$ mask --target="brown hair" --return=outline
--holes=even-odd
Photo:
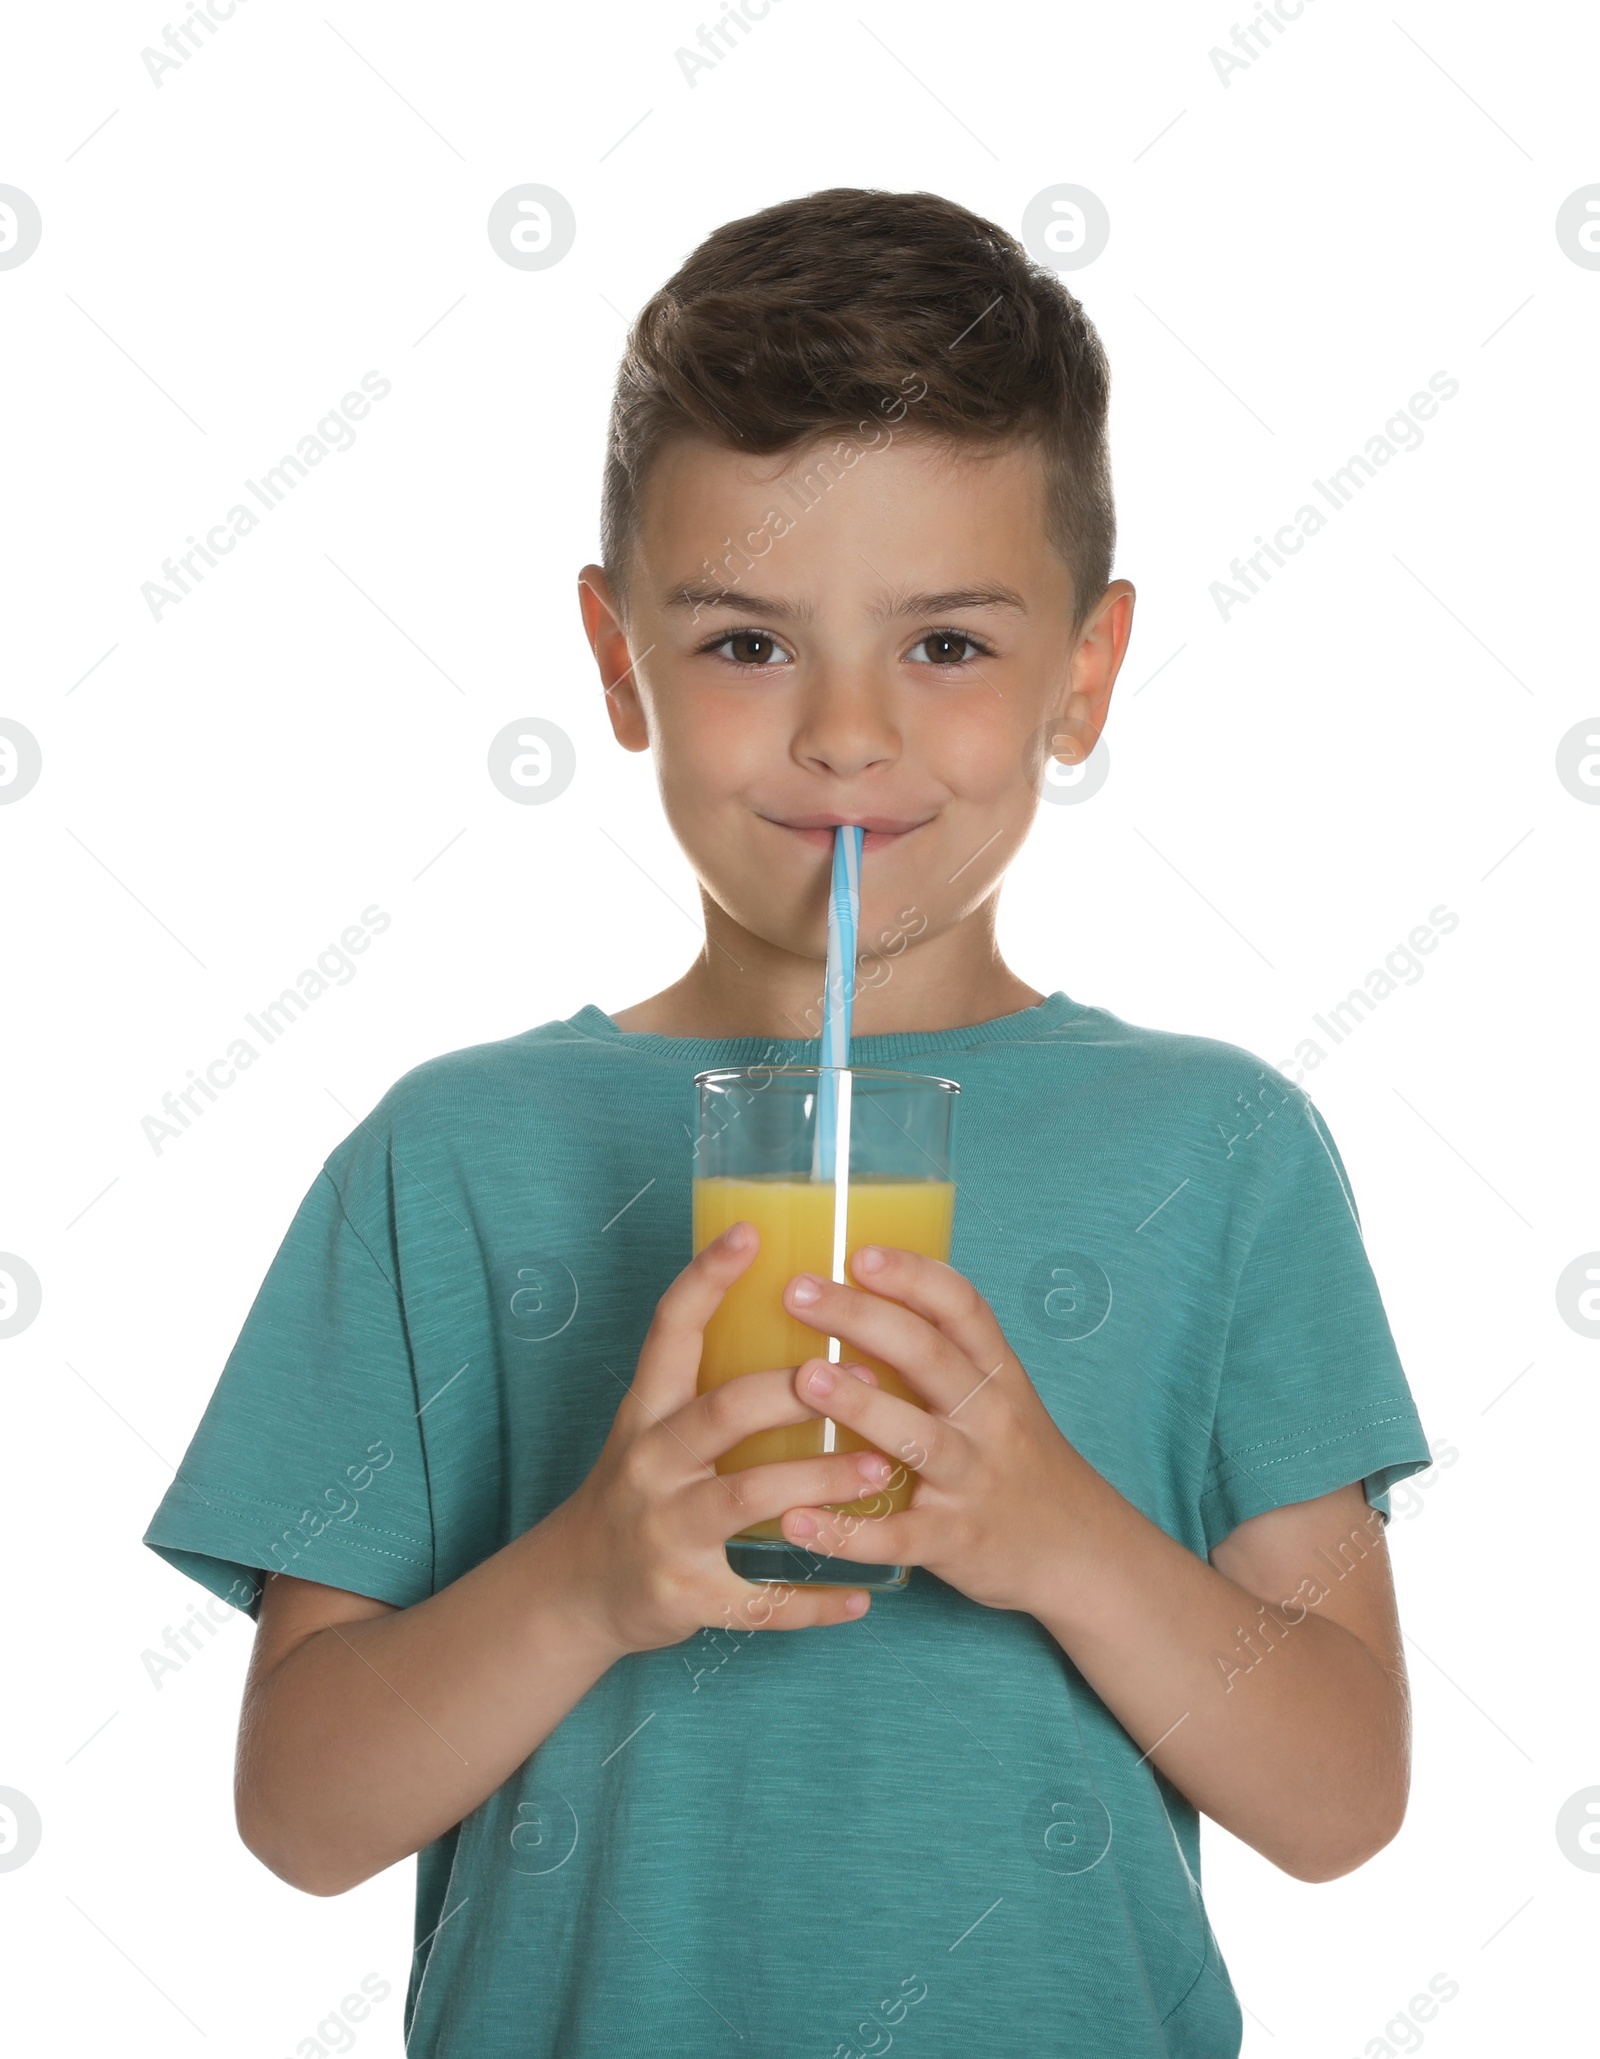
[[[1110,582],[1116,523],[1106,431],[1110,370],[1096,329],[1057,274],[1032,261],[1016,239],[970,210],[934,193],[832,188],[772,206],[715,230],[643,307],[633,326],[619,371],[610,421],[601,512],[601,554],[615,592],[624,594],[643,488],[656,453],[673,436],[698,436],[732,449],[767,455],[882,419],[891,402],[921,384],[905,430],[975,447],[1036,441],[1045,460],[1048,535],[1072,571],[1076,631]]]

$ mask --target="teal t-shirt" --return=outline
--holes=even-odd
[[[1148,1761],[1036,1618],[982,1607],[919,1567],[860,1622],[790,1633],[711,1633],[616,1663],[501,1789],[418,1857],[415,1964],[405,2012],[411,2059],[840,2058],[904,2046],[909,2059],[983,2049],[1121,2059],[1235,2059],[1241,2016],[1202,1903],[1197,1812]],[[438,1057],[405,1075],[325,1162],[288,1228],[146,1543],[212,1590],[255,1606],[262,1570],[279,1570],[406,1607],[456,1580],[570,1496],[597,1457],[660,1295],[690,1257],[694,1072],[717,1065],[814,1060],[806,1042],[626,1033],[593,1005],[515,1037]],[[1228,1043],[1141,1028],[1057,992],[1035,1007],[966,1028],[859,1037],[854,1060],[958,1080],[955,1264],[984,1293],[1062,1433],[1128,1500],[1199,1556],[1252,1515],[1357,1482],[1386,1514],[1388,1487],[1430,1463],[1333,1140],[1309,1098],[1272,1067]]]

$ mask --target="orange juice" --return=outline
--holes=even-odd
[[[834,1188],[830,1182],[805,1180],[786,1175],[700,1178],[693,1181],[693,1243],[696,1253],[738,1220],[749,1220],[760,1233],[760,1249],[745,1271],[730,1287],[706,1327],[699,1377],[699,1392],[751,1371],[796,1366],[808,1357],[827,1357],[827,1337],[791,1316],[782,1303],[782,1292],[792,1274],[807,1270],[826,1280],[832,1276]],[[857,1176],[849,1184],[846,1239],[847,1259],[863,1244],[889,1245],[948,1261],[956,1189],[950,1181]],[[815,1421],[763,1430],[745,1438],[715,1462],[719,1474],[774,1461],[873,1448],[865,1438],[820,1416]],[[915,1478],[897,1455],[885,1454],[898,1470],[888,1486],[851,1503],[826,1505],[864,1516],[907,1507]],[[920,1399],[891,1367],[841,1340],[841,1358],[871,1367],[882,1389],[921,1407]],[[774,1518],[757,1522],[739,1534],[745,1538],[782,1539],[781,1523]]]

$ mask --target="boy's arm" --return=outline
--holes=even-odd
[[[697,1376],[706,1323],[759,1249],[755,1232],[736,1224],[693,1257],[660,1298],[629,1386],[594,1465],[575,1493],[530,1529],[438,1592],[405,1608],[279,1574],[264,1589],[240,1727],[236,1780],[237,1823],[246,1845],[283,1879],[312,1893],[337,1894],[421,1849],[468,1815],[507,1781],[617,1659],[680,1643],[704,1626],[781,1631],[843,1624],[868,1603],[840,1587],[774,1590],[739,1578],[728,1563],[724,1544],[737,1531],[803,1501],[851,1501],[875,1476],[876,1454],[841,1452],[718,1473],[714,1464],[756,1431],[814,1421],[816,1412],[795,1397],[787,1367],[755,1372],[698,1395]]]
[[[240,1725],[235,1784],[236,1817],[243,1842],[272,1870],[295,1887],[319,1895],[339,1894],[422,1848],[465,1817],[500,1786],[559,1723],[620,1654],[566,1598],[578,1590],[562,1554],[560,1527],[547,1519],[438,1593],[407,1609],[286,1575],[271,1575],[264,1588]]]
[[[1111,1485],[1061,1433],[980,1292],[955,1269],[905,1249],[867,1247],[856,1252],[851,1270],[867,1289],[799,1274],[785,1288],[785,1306],[814,1328],[895,1369],[926,1401],[920,1408],[819,1359],[797,1368],[795,1391],[883,1452],[897,1454],[919,1477],[909,1509],[850,1521],[823,1507],[791,1508],[782,1521],[786,1538],[841,1559],[921,1565],[981,1604],[1034,1614],[1162,1773],[1196,1806],[1296,1878],[1325,1881],[1354,1869],[1394,1837],[1403,1817],[1409,1782],[1409,1700],[1381,1520],[1357,1484],[1245,1520],[1204,1560],[1168,1535]]]
[[[1216,1545],[1209,1565],[1166,1535],[1081,1460],[1079,1513],[1094,1541],[1089,1554],[1042,1554],[1036,1615],[1149,1757],[1191,1803],[1295,1877],[1320,1882],[1352,1871],[1391,1839],[1403,1820],[1409,1783],[1409,1694],[1383,1525],[1358,1485],[1253,1517]]]

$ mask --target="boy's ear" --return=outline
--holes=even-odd
[[[1081,764],[1095,747],[1106,721],[1111,693],[1129,643],[1136,589],[1127,580],[1116,580],[1107,588],[1085,624],[1070,662],[1068,689],[1051,742],[1051,752],[1060,762]]]
[[[636,681],[635,662],[631,655],[621,613],[603,567],[589,563],[579,574],[579,598],[584,627],[599,669],[613,731],[624,748],[634,751],[648,750],[650,740]]]

